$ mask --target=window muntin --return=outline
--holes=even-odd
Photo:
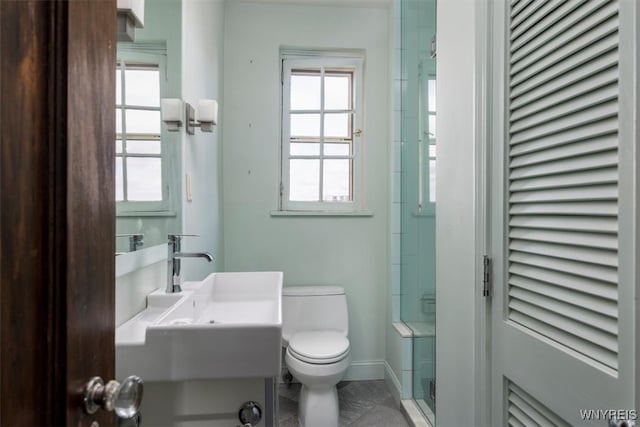
[[[283,147],[281,197],[281,210],[353,211],[357,209],[359,196],[358,169],[359,165],[360,123],[361,70],[362,58],[341,58],[320,57],[311,59],[283,58]]]

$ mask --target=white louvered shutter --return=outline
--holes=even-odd
[[[509,425],[574,425],[580,421],[579,409],[615,408],[624,409],[633,393],[628,380],[620,378],[631,366],[621,354],[620,277],[620,160],[621,129],[629,124],[621,123],[621,39],[621,2],[608,0],[513,0],[502,13],[505,37],[504,74],[500,83],[505,89],[504,101],[499,112],[504,119],[505,134],[500,156],[504,165],[504,177],[500,178],[505,191],[499,204],[503,213],[497,221],[501,234],[494,238],[504,257],[498,264],[493,330],[496,336],[492,364],[496,368],[493,387],[506,397],[494,406],[493,415]]]
[[[617,220],[618,178],[618,2],[602,1],[574,2],[531,2],[528,7],[532,9],[539,3],[546,3],[527,17],[526,6],[511,22],[511,46],[509,69],[508,153],[509,157],[508,292],[509,319],[529,329],[612,369],[617,369],[618,342],[617,304],[618,228]],[[536,23],[531,17],[542,16],[548,10],[554,10]]]
[[[507,410],[508,424],[515,427],[538,426],[547,426],[570,427],[570,425],[555,414],[551,412],[542,404],[515,384],[509,382],[507,385]]]

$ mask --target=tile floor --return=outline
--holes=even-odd
[[[340,404],[339,427],[408,427],[409,425],[400,411],[383,380],[374,381],[345,381],[338,384],[338,393]],[[283,384],[279,388],[279,427],[298,427],[297,408],[300,384],[292,384],[290,389]]]

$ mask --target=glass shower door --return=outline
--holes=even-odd
[[[435,42],[436,0],[402,0],[402,60],[401,125],[402,129],[401,166],[402,170],[401,195],[401,319],[413,332],[413,398],[429,419],[434,422],[436,393],[435,368],[435,253],[435,207],[436,199],[435,188],[436,152],[436,73]]]

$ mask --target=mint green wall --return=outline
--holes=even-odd
[[[219,114],[217,125],[212,133],[206,133],[197,128],[194,136],[182,131],[183,166],[181,180],[184,189],[186,174],[191,177],[192,201],[183,198],[183,232],[199,234],[199,238],[185,238],[183,251],[209,251],[216,259],[210,264],[201,259],[187,259],[182,262],[182,273],[184,280],[202,280],[211,272],[224,270],[222,214],[222,184],[221,143],[223,134],[228,124],[223,115]],[[183,4],[183,62],[182,99],[197,108],[198,99],[213,99],[218,101],[220,110],[224,105],[223,94],[224,0],[185,0]]]
[[[136,30],[135,42],[156,41],[166,41],[167,45],[167,71],[169,80],[170,96],[175,97],[180,97],[181,90],[182,46],[182,0],[147,0],[145,3],[145,19],[144,28]]]
[[[348,374],[349,378],[383,378],[384,368],[389,265],[388,260],[388,212],[390,204],[389,175],[389,74],[388,9],[327,7],[245,3],[233,2],[227,3],[225,24],[224,91],[223,191],[225,271],[284,270],[285,285],[342,285],[348,294],[353,365]],[[279,50],[283,46],[310,48],[339,48],[366,49],[364,74],[365,94],[364,163],[366,207],[374,213],[373,217],[320,217],[270,217],[270,211],[277,209],[279,176],[280,112]]]
[[[144,28],[136,30],[135,43],[156,42],[166,42],[167,56],[167,97],[181,97],[182,75],[182,0],[147,0],[145,4],[145,19]],[[180,181],[181,152],[180,147],[181,139],[179,134],[164,132],[163,138],[168,138],[172,150],[170,154],[173,167],[172,181],[174,182],[172,197],[176,216],[170,217],[117,217],[116,222],[117,234],[136,233],[145,233],[145,247],[166,243],[166,234],[173,232],[180,232],[182,224],[180,200],[182,196]],[[128,239],[119,237],[116,241],[116,251],[128,251]]]

